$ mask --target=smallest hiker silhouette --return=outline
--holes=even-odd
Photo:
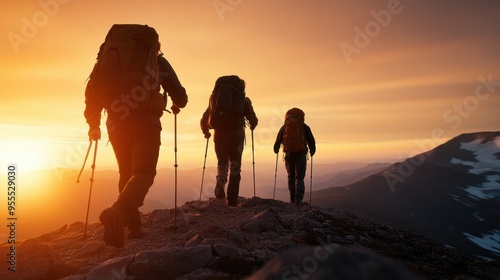
[[[308,147],[309,147],[311,158],[316,152],[315,140],[310,127],[304,123],[305,114],[300,108],[293,108],[287,111],[284,124],[279,131],[274,146],[274,152],[278,155],[280,146],[283,145],[283,150],[285,154],[285,164],[288,175],[288,186],[290,197],[290,202],[300,206],[302,203],[305,191],[304,180],[306,170]]]
[[[209,104],[200,121],[201,130],[207,140],[211,135],[208,129],[214,129],[214,144],[217,157],[217,183],[214,191],[215,195],[218,199],[222,199],[226,197],[224,186],[228,182],[227,193],[227,206],[236,206],[239,192],[239,186],[241,178],[241,159],[244,146],[245,132],[245,119],[248,121],[250,129],[254,130],[258,123],[258,119],[253,109],[251,100],[245,96],[245,81],[235,75],[219,77],[216,81],[213,91],[209,99]],[[228,170],[230,171],[228,180]]]

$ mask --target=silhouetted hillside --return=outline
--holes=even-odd
[[[361,216],[375,218],[384,222],[412,228],[435,238],[444,243],[484,257],[500,259],[500,132],[481,132],[461,135],[427,152],[394,164],[388,168],[365,179],[341,188],[333,188],[316,192],[313,197],[318,197],[312,204],[346,210]]]

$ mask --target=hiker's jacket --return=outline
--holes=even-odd
[[[180,108],[184,108],[188,101],[188,99],[185,88],[181,84],[174,70],[168,61],[161,55],[158,57],[159,71],[159,79],[158,92],[160,89],[160,84],[163,89],[170,97],[175,105]],[[148,122],[161,127],[160,117],[163,115],[153,112],[146,112],[139,114],[129,114],[124,116],[123,112],[117,113],[107,110],[107,122],[108,130],[115,125],[118,125],[126,123],[130,121],[137,122]],[[103,108],[97,95],[88,94],[89,91],[86,91],[85,101],[86,107],[84,113],[87,122],[91,128],[98,128],[100,125],[101,113]],[[123,106],[130,106],[129,110],[133,110],[134,105],[133,100],[128,103],[124,101]]]
[[[311,155],[315,155],[314,154],[316,150],[314,137],[310,128],[307,124],[303,123],[304,131],[304,136],[306,144],[305,146],[305,150],[297,153],[302,153],[307,154],[308,150],[308,146],[311,151]],[[280,129],[277,136],[274,146],[274,152],[278,154],[280,146],[282,143],[284,135],[285,125],[283,125]]]
[[[249,125],[252,130],[256,127],[258,123],[258,119],[254,111],[251,100],[247,96],[245,99],[245,104],[243,113],[243,117],[248,121]],[[245,136],[245,130],[244,132],[245,125],[245,121],[243,118],[242,120],[241,126],[235,129],[228,130],[220,129],[214,129],[214,138],[216,134],[220,136],[223,135],[234,135]],[[208,107],[204,113],[200,121],[200,125],[201,129],[204,134],[208,134],[210,128],[208,122],[210,108]]]

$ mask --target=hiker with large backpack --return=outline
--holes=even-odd
[[[167,99],[167,91],[173,103],[171,107],[174,114],[178,114],[186,105],[188,100],[185,88],[181,84],[171,65],[163,56],[160,49],[159,37],[156,30],[146,25],[130,24],[116,24],[111,27],[99,51],[95,65],[90,75],[85,94],[85,110],[84,115],[89,126],[89,138],[96,141],[101,138],[100,124],[102,109],[107,112],[106,126],[119,168],[118,199],[108,208],[103,211],[99,218],[105,229],[104,242],[115,247],[124,247],[124,226],[128,228],[128,238],[139,238],[143,235],[138,207],[143,205],[144,199],[155,178],[160,146],[161,126],[160,118],[166,109]],[[160,87],[164,89],[164,94],[160,94]]]
[[[308,149],[312,158],[316,151],[315,140],[310,127],[304,122],[305,116],[304,112],[298,108],[292,108],[286,112],[284,124],[279,131],[274,146],[274,151],[277,155],[279,152],[280,146],[283,146],[283,151],[285,155],[285,165],[288,175],[288,186],[290,197],[290,202],[300,206],[302,203],[305,191],[304,179],[306,170]]]
[[[251,100],[246,96],[245,89],[245,81],[235,75],[220,76],[216,81],[215,85],[209,100],[209,104],[200,121],[201,129],[206,139],[211,137],[210,129],[214,129],[214,144],[217,157],[217,169],[216,184],[214,192],[218,199],[226,198],[225,187],[228,182],[227,191],[227,206],[236,206],[239,192],[239,186],[241,178],[241,161],[244,145],[246,121],[253,132],[258,123],[258,119],[253,109]]]

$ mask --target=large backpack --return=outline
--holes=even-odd
[[[101,106],[111,113],[128,113],[120,117],[124,119],[130,113],[140,113],[146,110],[161,110],[166,107],[165,101],[159,92],[159,68],[158,63],[159,37],[155,29],[146,25],[132,24],[114,24],[108,32],[105,39],[100,48],[95,65],[90,75],[87,89],[92,95],[96,95]]]
[[[285,116],[284,129],[282,144],[283,146],[283,151],[286,153],[295,153],[303,151],[305,149],[306,145],[304,129],[304,123],[305,113],[301,109],[297,108],[293,108],[288,110]]]
[[[216,129],[228,130],[235,129],[244,125],[243,113],[245,104],[245,86],[243,81],[236,75],[230,75],[228,76],[223,76],[218,78],[215,84],[214,89],[210,97],[209,104],[209,114],[208,123],[211,128]]]

